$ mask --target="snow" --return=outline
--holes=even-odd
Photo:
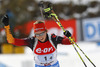
[[[72,45],[68,46],[64,46],[60,45],[61,46],[58,46],[58,54],[59,54],[59,52],[62,53],[63,53],[63,55],[58,55],[59,62],[60,62],[60,66],[63,67],[84,67],[84,65],[77,54]],[[91,60],[92,61],[93,61],[96,66],[99,67],[100,67],[99,61],[100,63],[100,56],[99,58],[100,54],[100,46],[97,46],[96,43],[92,43],[84,42],[81,43],[81,42],[77,44],[80,46],[80,47],[84,52]],[[79,51],[81,55],[88,67],[93,67],[91,63],[87,60],[83,54],[78,50]]]
[[[34,59],[33,54],[30,48],[26,47],[25,50],[25,54],[1,54],[0,57],[0,63],[3,63],[7,65],[7,67],[26,67],[24,66],[28,67],[26,66],[30,67],[34,67],[33,64],[34,66],[34,61],[33,61]],[[60,63],[60,67],[84,67],[84,65],[77,54],[72,45],[59,45],[57,49],[58,53],[58,59]],[[94,42],[79,42],[77,43],[79,46],[85,53],[92,61],[96,66],[96,67],[100,67],[100,46],[96,45],[98,44]],[[82,53],[78,50],[79,51],[81,55],[88,67],[93,67],[93,66],[85,57]]]

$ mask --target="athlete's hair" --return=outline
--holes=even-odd
[[[34,24],[45,23],[44,21],[40,20],[39,20],[34,23]]]

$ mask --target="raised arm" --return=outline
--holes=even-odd
[[[10,31],[9,19],[8,15],[4,15],[3,19],[2,20],[3,25],[4,23],[5,32],[6,30],[6,35],[8,43],[10,43],[17,46],[28,45],[29,44],[27,40],[28,39],[18,39],[14,38]]]
[[[53,10],[52,8],[53,8],[50,2],[47,6],[48,7],[44,9],[44,16],[47,18],[52,18],[62,29],[63,31],[64,29],[59,20],[57,17],[57,16]],[[67,30],[66,30],[62,33],[67,37],[69,37],[67,38],[62,38],[64,37],[57,36],[59,37],[55,36],[57,41],[57,43],[66,44],[71,44],[69,40],[70,39],[67,39],[72,36],[71,35],[71,33]]]

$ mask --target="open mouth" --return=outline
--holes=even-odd
[[[41,40],[45,39],[43,38],[39,39]]]

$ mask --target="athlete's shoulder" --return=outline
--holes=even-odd
[[[58,41],[56,42],[63,41],[61,40],[65,38],[54,34],[51,34],[51,38],[56,41]]]
[[[31,40],[35,39],[35,37],[31,37],[28,39],[32,39]]]
[[[51,38],[56,38],[58,36],[53,33],[52,35],[51,33]]]

